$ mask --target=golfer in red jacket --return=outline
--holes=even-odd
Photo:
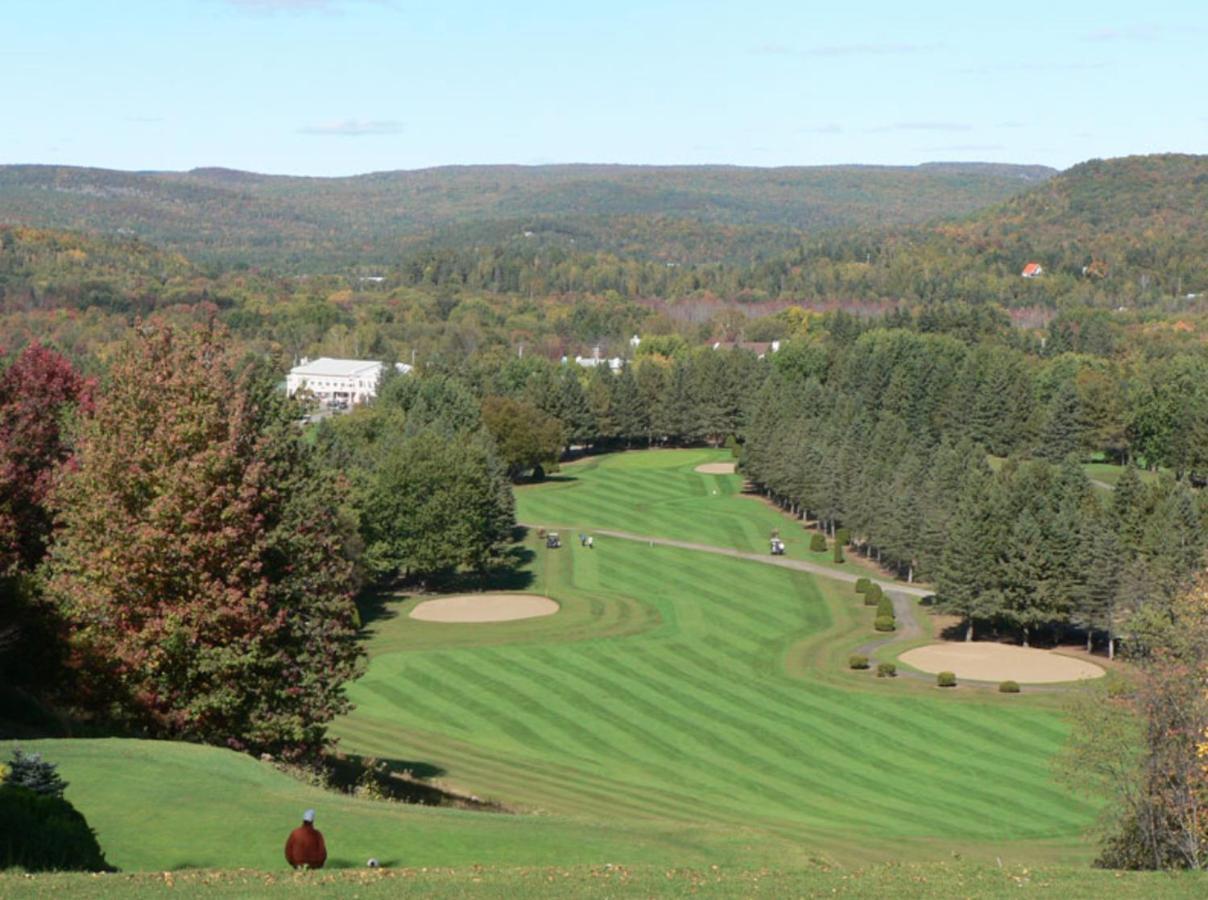
[[[296,868],[321,869],[326,861],[327,853],[323,836],[314,826],[315,810],[309,809],[304,812],[302,825],[291,832],[285,846],[285,855],[289,864]]]

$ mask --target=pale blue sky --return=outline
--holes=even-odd
[[[467,163],[621,162],[626,163],[784,165],[983,160],[1067,166],[1087,158],[1165,151],[1208,153],[1208,1],[1137,2],[925,0],[914,2],[633,2],[487,2],[464,0],[0,0],[0,59],[5,87],[0,129],[0,163],[58,163],[132,169],[182,169],[210,164],[273,173],[325,175]]]

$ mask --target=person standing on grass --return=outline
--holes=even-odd
[[[315,810],[309,809],[304,812],[302,824],[291,832],[285,846],[285,855],[288,863],[295,868],[321,869],[328,857],[323,836],[314,826]]]

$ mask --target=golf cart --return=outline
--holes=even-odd
[[[549,532],[546,537],[546,545],[547,549],[555,549],[560,548],[561,545],[558,533],[553,532]]]

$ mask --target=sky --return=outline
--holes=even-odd
[[[322,176],[476,163],[734,164],[738,165],[909,164],[940,160],[980,160],[1066,167],[1089,158],[1158,152],[1208,153],[1208,1],[1136,2],[1061,0],[982,3],[977,0],[893,2],[582,0],[527,2],[456,0],[0,0],[0,70],[5,88],[0,127],[0,163],[70,164],[133,170],[173,170],[217,166],[272,173]]]

